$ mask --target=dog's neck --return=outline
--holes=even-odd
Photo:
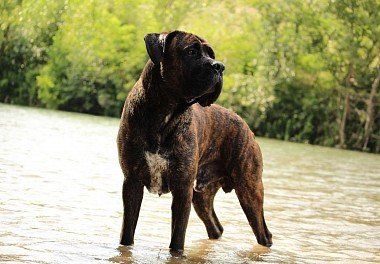
[[[130,116],[144,127],[150,128],[146,132],[152,140],[152,145],[160,145],[171,131],[180,125],[185,121],[188,122],[191,115],[190,105],[179,100],[177,95],[170,93],[170,92],[161,76],[159,66],[155,65],[149,60],[144,69],[139,80],[131,92],[130,98],[133,98],[133,101],[129,101],[128,110]]]
[[[151,114],[154,114],[164,112],[171,112],[175,111],[180,105],[180,103],[177,96],[170,91],[162,77],[160,67],[159,65],[154,65],[150,59],[147,63],[141,76],[142,80],[142,88],[144,91],[145,97],[144,99],[146,103],[155,108],[155,111],[159,111]],[[164,113],[169,114],[171,113]]]

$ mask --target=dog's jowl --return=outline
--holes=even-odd
[[[215,60],[213,49],[205,40],[195,35],[179,31],[167,33],[146,35],[145,41],[149,59],[139,79],[127,97],[122,114],[118,138],[119,161],[124,175],[123,192],[124,213],[120,244],[132,245],[134,241],[134,234],[143,197],[144,185],[150,192],[160,194],[172,192],[172,223],[170,247],[172,252],[183,252],[185,235],[192,202],[196,212],[204,223],[209,237],[215,239],[222,235],[223,229],[214,211],[213,202],[215,195],[221,187],[226,193],[234,189],[244,212],[259,244],[266,246],[272,246],[272,236],[265,223],[263,208],[263,191],[262,176],[263,166],[261,152],[253,134],[246,123],[236,114],[222,107],[212,104],[218,97],[221,92],[223,78],[224,64]]]

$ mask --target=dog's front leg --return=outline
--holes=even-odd
[[[184,248],[185,236],[191,208],[191,203],[193,194],[192,185],[187,183],[184,187],[183,185],[172,190],[173,201],[172,202],[172,234],[171,241],[170,245],[171,253],[182,253]]]
[[[134,235],[141,204],[143,196],[143,185],[140,183],[131,179],[125,178],[123,184],[123,188],[122,192],[124,209],[123,216],[123,223],[120,238],[120,244],[125,245],[133,245],[134,241]]]

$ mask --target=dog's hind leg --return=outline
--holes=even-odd
[[[239,200],[241,206],[244,212],[255,235],[258,243],[264,246],[270,247],[272,244],[272,235],[269,231],[266,225],[264,217],[263,208],[263,188],[261,178],[258,183],[253,181],[248,181],[235,187],[235,191]]]
[[[134,241],[134,236],[135,230],[143,196],[143,188],[144,188],[142,184],[135,181],[129,179],[125,179],[123,183],[123,188],[122,192],[123,200],[124,211],[123,216],[123,222],[122,229],[120,237],[120,244],[125,245],[133,245]]]
[[[264,246],[270,247],[272,244],[272,236],[267,227],[265,222],[263,209],[264,195],[264,189],[262,181],[263,163],[261,151],[259,146],[255,140],[251,137],[251,142],[247,142],[245,148],[235,153],[235,157],[239,157],[234,164],[231,173],[231,177],[233,185],[241,206],[256,237],[258,243]]]
[[[197,214],[203,222],[205,224],[208,235],[210,239],[215,239],[220,238],[223,232],[223,228],[217,217],[215,213],[213,204],[215,195],[220,187],[220,183],[213,183],[208,185],[206,189],[202,192],[198,192],[194,191],[193,196],[193,205],[195,210]]]

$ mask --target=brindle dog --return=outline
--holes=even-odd
[[[185,236],[192,202],[197,214],[205,224],[209,238],[216,239],[222,235],[223,229],[214,211],[213,202],[216,193],[221,187],[226,193],[234,189],[259,244],[270,247],[272,245],[271,234],[266,226],[263,210],[262,155],[254,136],[246,123],[236,114],[212,103],[217,99],[221,91],[224,65],[216,60],[213,50],[205,40],[195,35],[179,31],[167,33],[146,35],[145,42],[150,59],[147,63],[139,79],[127,97],[123,111],[117,140],[120,164],[124,175],[123,192],[124,215],[120,244],[131,246],[134,242],[134,235],[143,195],[144,186],[151,192],[161,194],[171,192],[173,197],[170,252],[183,252]]]

